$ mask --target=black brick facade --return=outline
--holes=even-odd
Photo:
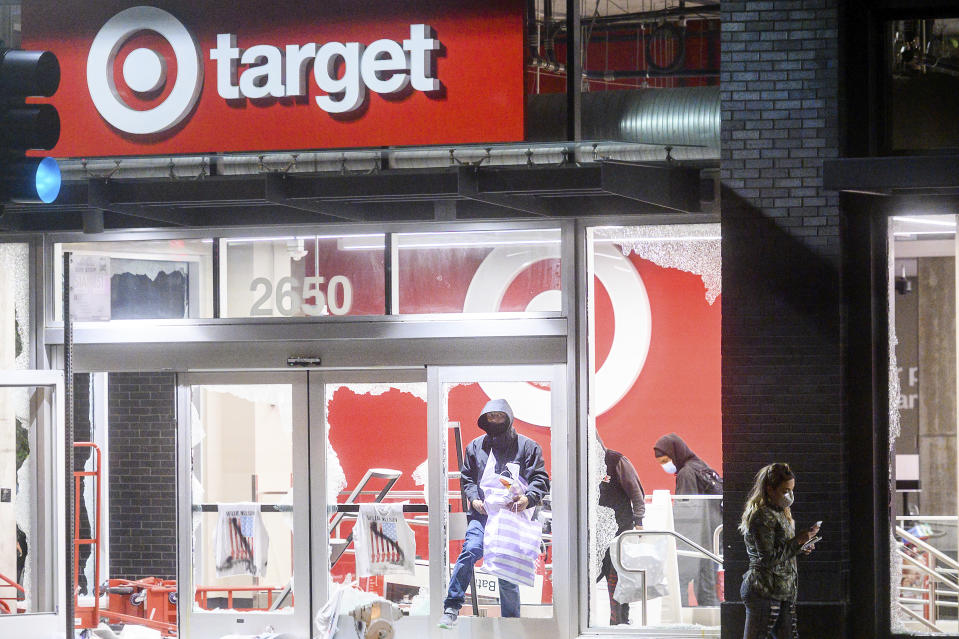
[[[134,579],[150,576],[174,580],[176,573],[176,467],[175,375],[171,373],[109,373],[108,384],[110,488],[110,577]]]
[[[837,193],[823,191],[822,162],[840,154],[838,48],[839,0],[722,2],[721,84],[723,309],[722,330],[722,390],[724,443],[726,599],[723,609],[723,638],[742,637],[744,611],[737,593],[747,562],[741,537],[736,531],[745,496],[759,467],[774,461],[789,461],[797,475],[795,516],[800,527],[823,519],[823,542],[811,558],[800,560],[799,636],[821,639],[845,636],[845,602],[848,596],[847,485],[845,481],[841,338],[839,211]]]

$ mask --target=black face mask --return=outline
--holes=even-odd
[[[504,421],[505,422],[494,424],[495,423],[486,422],[483,429],[486,433],[492,437],[497,437],[506,433],[509,427],[509,423]]]

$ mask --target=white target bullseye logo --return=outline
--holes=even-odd
[[[199,97],[203,83],[202,57],[196,42],[185,26],[169,13],[155,7],[139,6],[121,11],[106,22],[95,37],[90,49],[87,64],[87,83],[93,103],[100,114],[109,124],[123,132],[139,135],[157,134],[176,126],[190,113]],[[176,59],[176,78],[171,92],[158,106],[145,110],[136,110],[125,102],[118,92],[114,78],[114,68],[119,50],[132,36],[143,31],[153,31],[169,42]],[[163,87],[167,80],[166,63],[156,51],[140,47],[126,57],[121,72],[123,80],[131,90],[137,93],[148,93]]]
[[[597,408],[595,414],[602,414],[617,404],[633,386],[641,371],[648,353],[651,336],[651,311],[645,285],[632,263],[611,245],[597,245],[594,254],[595,274],[609,294],[614,316],[614,335],[608,356],[596,374],[595,383]],[[469,286],[464,304],[464,312],[485,313],[497,311],[510,285],[520,273],[538,261],[561,258],[559,244],[525,248],[505,247],[494,249],[479,266]],[[481,382],[480,386],[489,398],[504,398],[510,403],[516,418],[534,425],[549,426],[551,422],[550,391],[525,382]],[[538,294],[527,305],[526,311],[561,311],[561,291],[551,290]]]

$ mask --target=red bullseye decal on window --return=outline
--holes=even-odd
[[[596,374],[595,382],[596,407],[592,414],[599,415],[616,405],[632,387],[641,372],[648,353],[651,335],[651,312],[645,285],[632,263],[614,247],[606,244],[596,246],[594,257],[595,274],[608,292],[613,311],[614,334],[609,354]],[[468,288],[463,309],[467,313],[484,313],[497,312],[509,286],[519,274],[540,260],[560,259],[560,246],[556,244],[524,248],[502,247],[494,249],[479,266]],[[548,385],[541,383],[509,382],[481,382],[480,386],[490,398],[506,398],[513,409],[516,418],[534,425],[551,426],[551,405]],[[533,296],[525,311],[560,311],[562,298],[560,290],[548,290]]]

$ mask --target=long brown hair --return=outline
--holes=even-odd
[[[778,462],[763,467],[755,476],[754,483],[748,495],[738,530],[744,535],[748,532],[752,518],[762,505],[769,506],[773,505],[768,496],[767,488],[777,489],[782,483],[796,478],[788,464]],[[786,507],[784,511],[788,519],[792,521],[790,508]]]

